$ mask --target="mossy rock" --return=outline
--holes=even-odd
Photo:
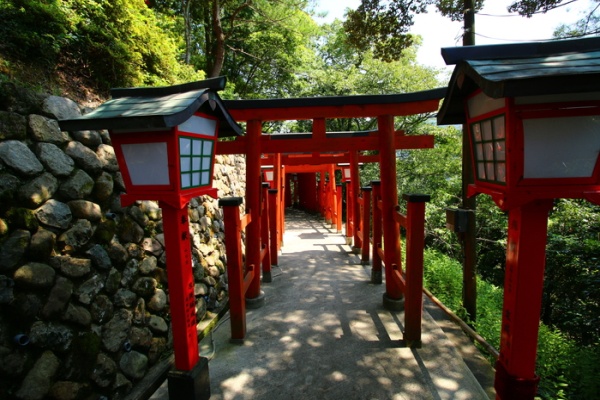
[[[72,371],[79,378],[86,378],[91,374],[96,364],[96,360],[101,348],[101,338],[93,332],[82,333],[73,339],[73,348],[78,349],[72,353]]]
[[[26,208],[12,208],[6,212],[6,219],[11,229],[24,229],[33,232],[37,231],[39,224],[34,211]]]
[[[94,238],[98,243],[102,244],[106,244],[110,243],[115,234],[117,229],[117,225],[115,221],[111,219],[106,219],[101,221],[98,225],[94,234]]]

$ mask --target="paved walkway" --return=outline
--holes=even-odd
[[[345,238],[334,230],[326,228],[322,221],[295,210],[289,210],[286,216],[286,231],[278,268],[273,268],[273,282],[261,285],[267,299],[263,308],[247,311],[247,337],[242,345],[229,343],[230,333],[229,319],[225,319],[202,343],[202,354],[212,358],[209,364],[212,400],[273,400],[316,399],[320,400],[383,399],[490,399],[466,365],[456,348],[428,313],[424,312],[422,349],[403,348],[402,337],[403,312],[389,312],[382,307],[383,286],[369,283],[370,266],[362,266],[359,259],[345,243]],[[156,400],[168,398],[165,383],[150,399]]]

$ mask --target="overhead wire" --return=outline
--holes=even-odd
[[[512,38],[508,39],[486,35],[475,32],[475,35],[482,38],[499,41],[514,42],[530,42],[554,40],[560,40],[576,38],[581,38],[600,34],[600,28],[598,28],[593,31],[577,34],[570,34],[560,38],[538,39],[526,39],[520,40]],[[477,16],[500,18],[506,18],[523,17],[522,15],[516,14],[498,14],[476,13]],[[545,13],[574,3],[579,0],[570,0],[570,1],[563,3],[557,5],[544,11],[538,11],[532,14],[533,15],[545,14]],[[586,27],[592,16],[600,7],[600,2],[592,9],[588,13]]]

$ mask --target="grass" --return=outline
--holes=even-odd
[[[536,372],[541,378],[537,398],[547,400],[600,398],[600,346],[581,346],[557,330],[540,323],[538,339],[538,352]],[[462,318],[467,316],[462,304],[462,264],[435,250],[426,249],[424,257],[424,286],[454,312]],[[503,289],[480,279],[477,284],[477,320],[475,324],[476,331],[493,346],[499,350],[503,295]],[[489,355],[490,362],[495,361]]]

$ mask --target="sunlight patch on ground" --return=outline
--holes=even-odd
[[[337,382],[341,382],[346,380],[347,378],[347,376],[341,372],[339,371],[334,371],[327,377],[332,381]]]
[[[234,399],[241,395],[241,398],[252,397],[254,392],[252,386],[253,378],[251,374],[245,371],[243,371],[238,375],[225,380],[221,383],[221,387],[225,388],[224,393],[226,393],[223,399]]]
[[[398,323],[390,313],[382,310],[378,310],[377,314],[380,320],[384,327],[386,332],[391,340],[403,340],[403,334],[401,329]]]
[[[370,315],[367,311],[363,310],[350,310],[347,312],[347,316],[352,334],[358,338],[367,341],[375,341],[379,340],[378,332],[374,325],[373,321]]]

